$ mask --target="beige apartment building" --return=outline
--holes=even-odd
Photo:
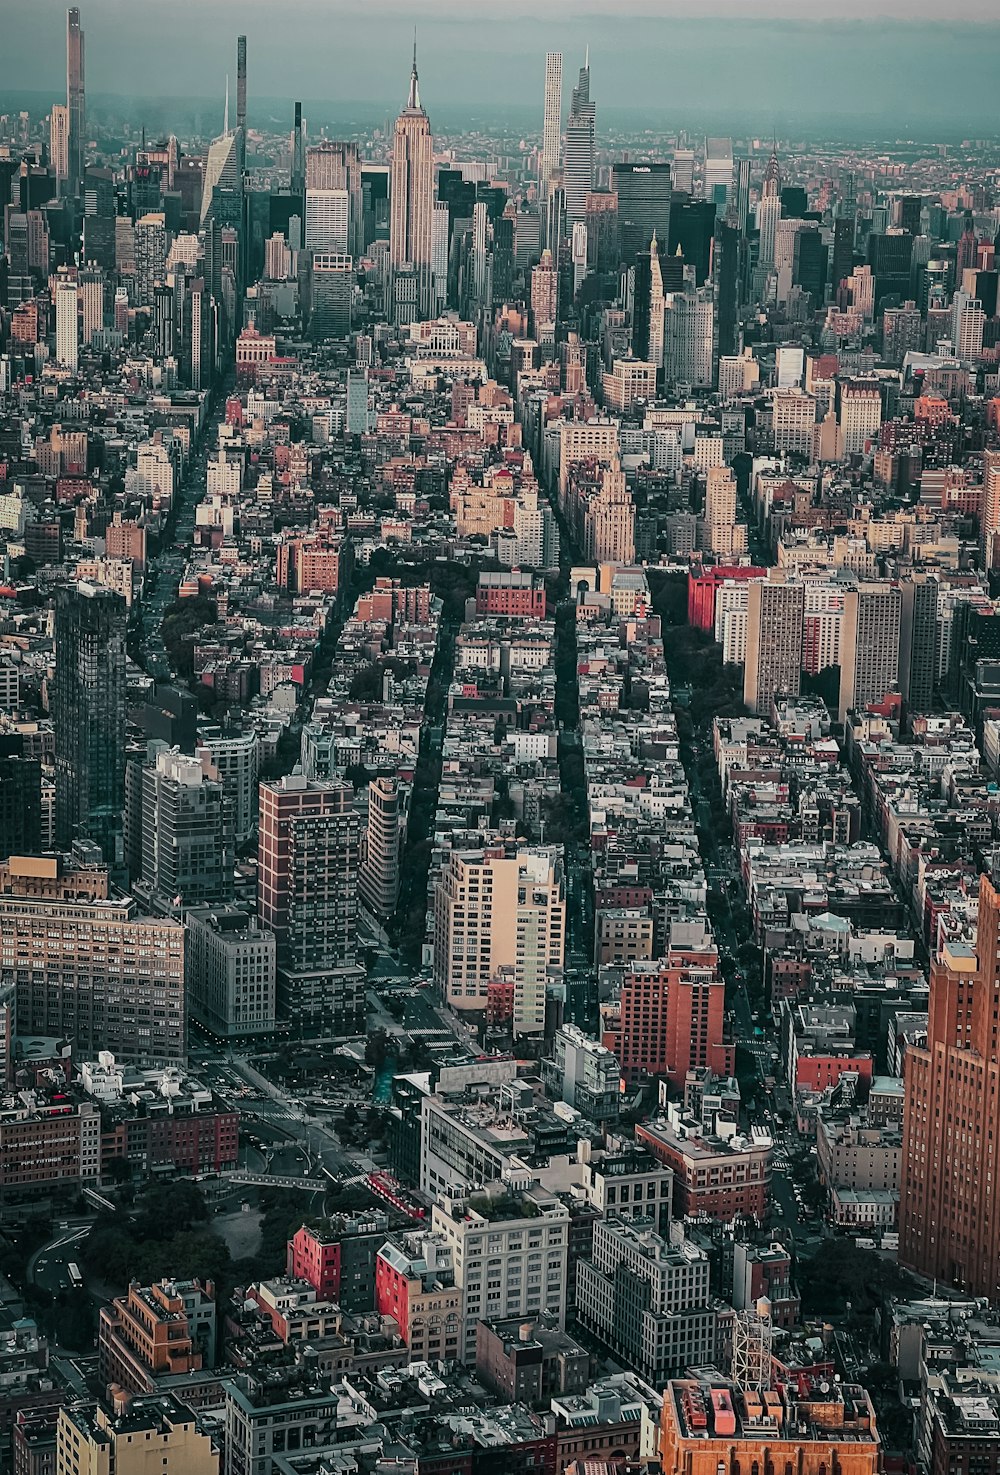
[[[473,1013],[487,1010],[491,983],[513,982],[513,1027],[515,1035],[543,1033],[547,984],[560,976],[564,958],[565,916],[565,883],[562,859],[556,846],[517,847],[500,845],[485,850],[450,854],[436,884],[434,903],[434,978],[445,1000],[458,1011]]]

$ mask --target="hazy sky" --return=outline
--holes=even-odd
[[[670,123],[742,114],[794,136],[796,126],[871,118],[901,134],[945,124],[972,132],[996,131],[1000,58],[999,0],[951,0],[942,24],[940,0],[803,0],[593,0],[424,0],[413,6],[392,0],[157,0],[82,0],[88,92],[186,98],[223,95],[226,71],[235,72],[235,33],[248,34],[250,121],[254,122],[254,99],[293,98],[392,108],[404,99],[414,18],[418,21],[422,99],[430,112],[456,107],[541,105],[543,54],[547,48],[563,50],[565,94],[587,43],[591,49],[592,94],[601,106],[659,109]],[[0,100],[14,90],[62,91],[65,5],[54,0],[0,0]]]

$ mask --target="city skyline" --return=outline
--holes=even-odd
[[[716,117],[720,123],[742,117],[765,130],[865,125],[885,127],[890,137],[941,126],[995,130],[990,83],[1000,69],[1000,26],[973,0],[944,26],[924,17],[901,26],[894,0],[888,5],[827,18],[816,7],[781,16],[766,4],[727,18],[722,29],[715,14],[692,16],[643,6],[626,31],[600,11],[560,19],[560,13],[480,24],[438,5],[419,17],[422,82],[426,96],[440,114],[517,112],[535,103],[546,50],[563,51],[565,80],[575,75],[588,45],[605,123],[615,109],[652,114],[675,127]],[[259,6],[210,5],[197,11],[201,44],[193,55],[183,26],[168,25],[153,12],[122,9],[118,0],[100,0],[87,8],[89,98],[127,95],[120,78],[142,76],[147,54],[156,49],[156,75],[140,94],[152,103],[161,97],[221,103],[237,30],[247,34],[250,55],[249,126],[265,126],[262,109],[301,96],[334,111],[367,109],[377,117],[405,102],[406,59],[412,36],[412,19],[389,6],[378,28],[358,16],[320,17],[312,5],[298,6],[278,32],[265,23]],[[51,0],[5,20],[5,61],[0,64],[0,100],[23,91],[60,95],[64,14]],[[891,47],[895,65],[885,68],[886,47]]]

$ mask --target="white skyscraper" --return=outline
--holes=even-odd
[[[432,271],[434,306],[434,314],[441,314],[447,301],[449,209],[447,201],[435,201],[432,222]]]
[[[732,188],[734,168],[733,151],[731,138],[707,138],[706,145],[704,180],[704,198],[724,205]]]
[[[78,365],[78,293],[77,282],[70,280],[60,280],[56,289],[56,358],[58,362],[75,373]]]
[[[100,271],[91,269],[80,272],[80,293],[82,309],[82,337],[84,345],[89,347],[95,333],[100,332],[104,325],[104,277]]]
[[[677,148],[674,152],[672,164],[672,186],[674,191],[685,193],[689,195],[693,194],[694,182],[695,155],[693,149],[687,148]]]
[[[982,356],[986,315],[981,302],[965,291],[960,290],[955,293],[952,305],[952,322],[951,333],[953,350],[957,357],[963,360],[976,360]]]
[[[69,109],[66,105],[54,104],[51,110],[50,119],[50,157],[56,175],[57,185],[60,190],[65,188],[69,172]]]
[[[664,372],[666,380],[702,387],[711,387],[713,380],[713,349],[714,307],[713,292],[709,287],[696,290],[669,294],[665,299]]]
[[[658,372],[662,369],[664,358],[665,304],[662,275],[657,238],[654,230],[650,245],[650,290],[649,313],[648,358],[656,367]]]
[[[319,189],[307,188],[305,208],[305,246],[307,250],[348,254],[348,243],[350,224],[350,198],[347,189]]]
[[[587,272],[588,233],[586,223],[582,221],[576,221],[572,226],[571,247],[571,255],[573,271],[573,282],[574,296],[579,291]]]
[[[558,52],[549,52],[546,57],[543,132],[540,172],[541,193],[543,197],[547,194],[551,175],[559,170],[561,161],[562,101],[562,54]]]

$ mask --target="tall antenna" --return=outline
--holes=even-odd
[[[223,134],[228,136],[229,130],[229,75],[227,71],[226,77],[225,96],[224,123]]]

